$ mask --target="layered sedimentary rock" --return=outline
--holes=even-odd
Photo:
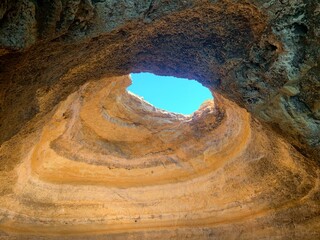
[[[34,1],[22,0],[17,2],[8,0],[1,4],[0,16],[2,16],[0,32],[2,78],[1,83],[2,112],[1,117],[1,143],[18,132],[23,125],[38,113],[43,113],[42,104],[47,111],[86,81],[100,78],[104,76],[124,75],[131,72],[146,71],[195,79],[248,109],[254,116],[267,123],[284,136],[305,155],[317,159],[320,154],[319,132],[319,33],[319,3],[311,0],[277,1],[237,1],[233,0],[213,1],[167,1],[163,0],[151,1]],[[54,91],[52,99],[39,103],[37,98],[47,97],[48,93]]]
[[[128,1],[8,1],[0,4],[0,237],[6,239],[139,239],[143,238],[152,239],[218,239],[279,238],[316,239],[320,237],[319,157],[320,153],[319,96],[319,24],[320,19],[319,2],[310,0],[278,1],[240,1],[232,0],[210,1],[168,1],[164,0]],[[196,79],[215,94],[214,100],[205,103],[191,116],[178,115],[159,110],[125,90],[131,82],[127,74],[141,71]]]
[[[180,239],[189,236],[195,238],[231,238],[244,237],[285,236],[295,227],[296,237],[319,236],[317,219],[320,209],[318,204],[319,174],[316,165],[307,163],[305,158],[278,136],[265,129],[243,109],[221,97],[216,97],[216,101],[205,102],[196,113],[189,116],[173,114],[156,109],[138,97],[127,92],[126,87],[130,82],[128,76],[104,79],[94,83],[86,84],[58,105],[53,114],[38,133],[18,139],[25,148],[18,153],[22,161],[14,170],[16,177],[11,193],[1,198],[1,221],[0,228],[4,236],[8,234],[20,237],[30,235],[42,236],[79,234],[100,237],[123,237],[130,232],[132,238],[173,236]],[[281,218],[296,215],[293,223]],[[274,227],[274,221],[280,225]]]

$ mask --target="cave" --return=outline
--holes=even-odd
[[[231,0],[80,0],[74,1],[6,0],[0,4],[0,239],[258,239],[320,239],[320,233],[320,43],[320,5],[316,0],[273,1],[249,0],[245,1]],[[214,98],[204,102],[193,114],[185,115],[159,109],[126,90],[131,84],[130,74],[141,72],[196,80],[210,91]]]

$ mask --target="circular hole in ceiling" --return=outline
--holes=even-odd
[[[214,98],[209,90],[209,89],[203,86],[198,81],[168,76],[160,76],[149,73],[132,73],[131,75],[132,84],[126,89],[130,92],[141,97],[148,102],[157,108],[170,112],[188,115],[196,111],[204,101]]]

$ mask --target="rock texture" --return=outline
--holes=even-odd
[[[314,0],[270,1],[251,0],[186,1],[149,0],[93,1],[89,0],[53,1],[5,0],[0,5],[0,236],[5,239],[142,239],[253,239],[269,238],[278,239],[318,239],[320,235],[320,191],[319,187],[320,125],[319,39],[320,5]],[[141,71],[196,79],[213,92],[216,100],[207,102],[191,116],[177,115],[158,110],[138,97],[126,92],[126,88],[130,83],[127,73]]]
[[[161,111],[126,91],[130,82],[128,77],[114,77],[87,84],[58,105],[41,130],[23,137],[15,136],[12,141],[19,141],[20,150],[17,154],[21,162],[3,182],[10,182],[12,175],[16,175],[10,192],[1,198],[1,221],[0,228],[4,236],[10,235],[22,237],[28,235],[44,236],[77,234],[100,237],[122,237],[130,232],[135,232],[131,237],[138,239],[142,236],[150,238],[169,236],[176,238],[239,238],[284,237],[295,228],[293,237],[319,237],[319,171],[315,164],[308,163],[306,159],[277,135],[265,129],[243,109],[221,97],[203,104],[199,110],[190,116],[178,115]],[[3,144],[2,151],[12,155],[11,140]]]

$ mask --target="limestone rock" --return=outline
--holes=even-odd
[[[9,239],[234,239],[320,239],[320,192],[319,188],[320,132],[320,84],[319,80],[320,44],[319,37],[320,7],[318,1],[308,0],[276,1],[200,0],[119,0],[18,1],[4,0],[0,7],[0,238]],[[128,73],[141,71],[195,79],[211,90],[215,98],[203,104],[191,117],[158,110],[125,90],[130,83]]]

